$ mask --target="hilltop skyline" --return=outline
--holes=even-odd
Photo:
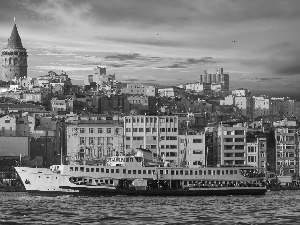
[[[50,70],[57,72],[66,71],[75,83],[83,83],[83,74],[93,74],[93,68],[98,65],[106,66],[109,74],[116,73],[116,79],[122,82],[130,81],[163,85],[173,85],[197,82],[204,69],[211,67],[224,68],[224,73],[230,74],[230,89],[243,88],[249,89],[254,95],[265,94],[272,96],[287,96],[300,99],[299,84],[300,68],[299,64],[300,56],[300,2],[296,0],[281,1],[277,0],[251,1],[239,0],[213,1],[186,1],[182,0],[146,1],[135,0],[83,1],[30,1],[10,1],[0,0],[0,48],[3,50],[11,33],[15,16],[18,29],[23,45],[28,50],[28,77],[36,77],[47,74]]]

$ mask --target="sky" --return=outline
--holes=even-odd
[[[0,48],[4,49],[10,36],[14,22],[14,16],[22,42],[28,53],[28,77],[36,77],[47,74],[49,70],[60,74],[62,70],[66,72],[75,84],[83,84],[84,75],[93,74],[93,69],[97,66],[107,66],[107,74],[115,74],[118,81],[167,86],[197,82],[204,69],[213,68],[223,68],[225,73],[230,75],[230,90],[241,88],[249,89],[255,96],[263,94],[276,97],[289,96],[293,99],[300,99],[300,0],[156,0],[19,0],[0,0]]]

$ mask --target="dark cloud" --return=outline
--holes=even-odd
[[[189,64],[193,64],[206,63],[212,63],[214,62],[212,57],[204,57],[200,59],[198,59],[190,58],[185,61]]]
[[[239,79],[247,81],[248,79],[248,81],[261,82],[269,82],[277,80],[281,80],[284,78],[276,77],[242,77]]]
[[[299,60],[297,63],[296,61],[293,63],[291,62],[279,65],[272,67],[274,73],[278,74],[279,75],[300,75],[300,67]]]
[[[128,54],[118,54],[105,56],[105,59],[108,60],[118,60],[122,61],[129,60],[135,60],[140,59],[140,54],[136,53],[132,53]]]
[[[175,69],[182,68],[187,68],[187,67],[180,64],[172,64],[174,65],[164,66],[160,66],[156,68],[171,68]]]
[[[109,64],[109,66],[116,68],[119,68],[129,66],[126,64],[121,64],[111,63],[113,64]]]

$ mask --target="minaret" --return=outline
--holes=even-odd
[[[28,57],[26,49],[23,47],[20,36],[19,35],[16,24],[14,18],[14,23],[11,35],[8,41],[7,47],[2,51],[2,80],[5,81],[10,81],[15,80],[21,78],[26,78],[27,76],[27,57]]]

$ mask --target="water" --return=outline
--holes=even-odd
[[[232,196],[216,197],[212,196],[206,197],[128,197],[124,196],[108,197],[84,197],[62,196],[55,197],[37,196],[32,196],[26,193],[0,193],[0,224],[110,224],[267,224],[300,224],[300,191],[282,191],[280,192],[269,192],[264,196]]]

